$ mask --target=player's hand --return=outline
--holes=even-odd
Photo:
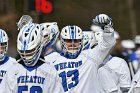
[[[111,25],[112,26],[113,25],[112,20],[108,15],[104,14],[100,14],[96,16],[94,20],[93,18],[93,23],[100,26]]]
[[[109,33],[114,32],[114,30],[112,26],[110,25],[105,25],[104,27],[104,31],[105,33]]]

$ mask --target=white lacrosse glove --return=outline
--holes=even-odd
[[[109,25],[105,25],[104,28],[104,32],[106,33],[110,33],[114,32],[114,31],[113,27]]]
[[[97,25],[102,26],[108,25],[113,26],[112,20],[108,15],[104,14],[100,14],[96,16],[94,20],[93,18],[93,23]]]

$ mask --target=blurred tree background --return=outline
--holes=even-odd
[[[67,25],[76,25],[80,26],[83,30],[90,30],[90,27],[92,23],[92,19],[98,14],[103,13],[108,14],[113,20],[115,30],[118,31],[122,39],[132,39],[136,36],[134,35],[140,34],[140,18],[139,20],[140,13],[139,11],[140,7],[139,5],[140,1],[138,0],[44,0],[51,3],[53,9],[51,13],[46,13],[38,12],[34,10],[35,7],[33,6],[37,0],[0,0],[0,28],[4,29],[7,33],[9,37],[9,47],[8,54],[14,58],[17,52],[16,49],[16,42],[18,31],[16,25],[16,23],[23,14],[27,14],[34,18],[34,22],[40,23],[45,22],[57,22],[60,30],[61,30],[61,28]]]

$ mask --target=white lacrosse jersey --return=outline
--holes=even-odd
[[[138,70],[134,76],[132,82],[131,86],[134,92],[132,93],[140,93],[140,69],[138,69]]]
[[[114,40],[113,35],[112,33],[108,33],[104,35],[105,39],[98,45],[93,49],[90,49],[82,51],[77,58],[73,59],[71,59],[67,58],[60,54],[56,52],[54,52],[46,56],[45,55],[45,60],[48,61],[53,64],[58,72],[59,76],[62,80],[62,84],[65,92],[68,93],[100,93],[99,91],[100,89],[97,76],[97,70],[99,66],[103,61],[110,51],[112,47],[113,47],[115,43],[115,38]]]
[[[0,93],[64,93],[64,91],[59,77],[55,68],[51,65],[44,62],[40,60],[39,60],[37,64],[33,67],[29,67],[25,66],[23,61],[21,61],[15,64],[6,74],[2,82],[1,81],[0,89]]]
[[[102,67],[98,69],[98,77],[101,88],[101,93],[112,93],[113,92],[114,93],[116,91],[118,91],[118,88],[115,81],[114,80],[114,79],[108,71],[108,70],[103,67]],[[117,92],[117,93],[118,93],[119,92]]]
[[[102,86],[103,90],[105,90],[105,93],[110,93],[108,92],[115,91],[117,88],[118,92],[118,93],[122,93],[121,88],[126,89],[130,88],[131,82],[130,72],[127,64],[125,60],[123,59],[122,58],[109,56],[109,58],[107,58],[108,60],[109,61],[105,62],[106,64],[99,68],[98,73],[100,74],[98,74],[100,78],[99,77],[100,81],[100,85]]]
[[[16,59],[15,59],[11,57],[6,56],[4,60],[1,62],[0,63],[0,83],[1,85],[1,80],[2,82],[4,76],[9,69],[14,65],[15,62],[16,64]]]

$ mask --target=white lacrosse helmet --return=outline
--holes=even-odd
[[[80,27],[76,26],[67,26],[63,28],[60,35],[60,43],[63,51],[62,51],[67,58],[76,58],[78,56],[82,49],[82,46],[83,42],[82,44],[83,40],[83,33]],[[70,44],[71,42],[72,44],[71,46],[67,46],[67,44],[66,40],[70,40]],[[77,40],[78,44],[78,46],[75,46],[74,44]]]
[[[44,37],[44,44],[43,51],[45,52],[54,44],[57,39],[59,35],[59,30],[58,26],[56,22],[52,22],[48,23],[43,23],[39,25],[41,25],[41,29],[43,33]]]
[[[116,31],[114,31],[114,37],[116,40],[121,38],[120,37],[120,36],[118,32]]]
[[[8,36],[4,30],[0,29],[0,61],[3,61],[4,60],[6,55],[5,54],[7,53],[8,47],[8,39],[9,41]]]
[[[17,23],[18,29],[19,30],[23,28],[23,26],[26,26],[24,25],[29,24],[33,22],[33,20],[31,16],[27,15],[23,15]]]
[[[135,45],[134,41],[132,40],[128,40],[130,39],[126,40],[122,40],[121,42],[121,45],[123,49],[123,55],[128,56],[128,55],[133,53],[136,46]]]
[[[83,50],[87,49],[91,49],[93,45],[94,46],[96,42],[96,41],[93,31],[83,31]]]
[[[37,62],[40,56],[42,50],[43,44],[43,34],[41,30],[41,28],[39,24],[35,24],[33,23],[29,25],[20,30],[19,35],[18,33],[17,44],[17,49],[26,66],[34,66]]]
[[[136,35],[134,40],[135,44],[140,44],[140,35]]]
[[[135,48],[135,44],[133,40],[128,40],[130,39],[126,40],[122,40],[121,42],[121,46],[124,48],[130,49],[134,49]]]

